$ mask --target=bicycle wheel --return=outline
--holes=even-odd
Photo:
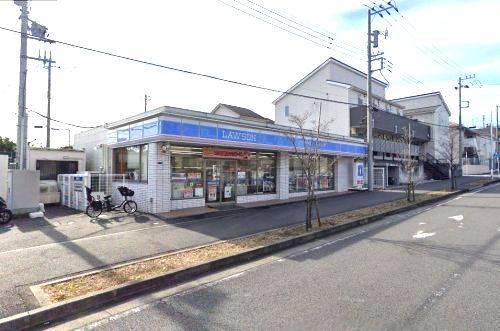
[[[12,212],[9,210],[7,209],[5,209],[0,211],[0,224],[6,224],[10,222],[12,218]]]
[[[86,210],[86,214],[91,218],[97,218],[102,212],[102,207],[100,207],[96,205],[90,204],[92,205],[87,206]]]
[[[123,208],[126,213],[131,214],[135,213],[137,210],[137,205],[135,201],[130,200],[126,202],[125,203],[123,207]]]

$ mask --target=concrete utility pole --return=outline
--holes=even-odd
[[[494,168],[493,164],[494,156],[493,137],[493,115],[491,111],[490,113],[490,151],[491,155],[490,170],[490,174],[492,179],[493,177],[493,170]]]
[[[149,95],[145,94],[144,97],[144,112],[148,111],[147,110],[147,102],[151,100]]]
[[[20,59],[19,93],[18,100],[18,121],[16,155],[16,167],[19,169],[26,169],[27,135],[27,126],[26,103],[26,90],[27,68],[27,45],[28,23],[28,16],[27,1],[14,1],[15,4],[21,7],[21,36]]]
[[[499,170],[500,164],[498,161],[498,153],[499,155],[498,142],[499,139],[498,134],[498,128],[499,122],[498,111],[499,107],[497,104],[496,109],[496,125],[495,144],[495,159],[497,171],[498,174],[500,174]]]
[[[372,101],[372,96],[371,75],[372,71],[371,62],[372,62],[371,53],[372,36],[371,27],[371,8],[368,11],[368,30],[367,53],[368,62],[367,79],[367,109],[366,122],[367,124],[366,141],[368,145],[368,155],[367,162],[368,172],[367,171],[368,178],[368,190],[373,192],[373,150],[372,127],[372,113],[371,109]]]
[[[47,101],[47,122],[46,126],[47,130],[47,136],[46,147],[50,149],[50,136],[51,104],[51,74],[52,64],[57,62],[53,61],[51,55],[51,51],[48,59],[45,53],[43,58],[42,59],[40,55],[37,57],[33,57],[27,56],[27,58],[32,60],[41,61],[43,62],[44,66],[48,71],[48,80]]]
[[[468,108],[468,106],[466,107],[462,107],[462,102],[461,89],[464,88],[469,88],[469,86],[467,85],[462,85],[462,81],[470,79],[475,78],[475,75],[467,75],[465,78],[459,77],[459,80],[458,87],[455,87],[455,89],[458,89],[459,95],[459,161],[460,173],[459,171],[460,176],[462,176],[463,168],[463,135],[462,118],[461,114],[462,108]]]
[[[51,108],[51,72],[53,60],[52,62],[51,52],[48,60],[47,71],[48,69],[48,81],[47,102],[47,136],[46,147],[50,149],[50,126],[51,116],[50,112]],[[44,58],[45,60],[45,55]]]
[[[382,5],[378,5],[378,7],[368,7],[368,29],[367,38],[368,36],[367,45],[367,61],[368,65],[367,76],[367,110],[366,121],[367,125],[366,134],[366,142],[368,146],[367,164],[368,170],[367,174],[368,184],[368,190],[373,192],[374,180],[373,141],[373,127],[374,123],[372,117],[372,63],[373,59],[372,52],[372,42],[375,48],[378,47],[378,39],[380,31],[371,31],[371,24],[372,16],[377,15],[383,17],[382,13],[386,13],[390,15],[389,10],[394,9],[397,13],[398,11],[397,7],[390,1],[386,3],[386,8]]]

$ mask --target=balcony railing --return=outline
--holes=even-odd
[[[400,142],[385,140],[378,138],[374,138],[374,143],[373,148],[375,152],[388,153],[399,155],[403,154],[408,145]],[[411,145],[410,150],[412,156],[417,156],[421,155],[421,146],[417,145]]]

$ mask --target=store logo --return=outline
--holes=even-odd
[[[222,139],[229,140],[243,141],[252,142],[257,142],[257,134],[236,131],[226,130],[222,130]]]

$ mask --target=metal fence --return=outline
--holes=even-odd
[[[375,167],[373,170],[373,184],[374,188],[381,189],[385,189],[385,168],[379,168]]]
[[[58,186],[61,193],[61,205],[78,210],[85,210],[87,205],[87,199],[85,187],[89,187],[92,191],[92,196],[97,199],[101,199],[106,195],[113,195],[113,183],[125,186],[127,182],[125,175],[93,173],[85,173],[83,174],[64,174],[58,175]]]

